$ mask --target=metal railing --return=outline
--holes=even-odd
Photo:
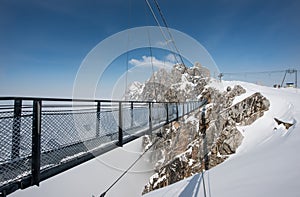
[[[5,196],[13,192],[18,189],[22,189],[34,185],[38,185],[42,181],[57,174],[73,167],[146,134],[151,134],[153,130],[157,129],[171,122],[203,105],[206,101],[194,101],[183,103],[151,102],[135,101],[92,100],[72,99],[41,98],[5,97],[0,97],[0,196]]]

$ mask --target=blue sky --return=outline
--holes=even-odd
[[[111,35],[128,28],[150,25],[156,25],[144,1],[140,0],[114,0],[92,1],[51,0],[47,1],[31,0],[0,0],[0,95],[70,97],[72,93],[73,82],[80,65],[84,58],[91,49],[101,41]],[[299,69],[300,53],[300,1],[294,0],[280,1],[240,0],[184,1],[176,0],[170,1],[164,0],[159,2],[165,16],[170,27],[183,32],[193,37],[205,47],[214,59],[221,72],[280,70],[290,68]]]

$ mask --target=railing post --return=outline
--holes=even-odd
[[[188,115],[189,111],[189,103],[185,104],[187,105],[187,110],[186,110]]]
[[[176,104],[176,120],[178,120],[179,116],[179,112],[178,109],[179,111],[178,105],[178,101]]]
[[[134,120],[133,122],[134,118],[133,120],[134,115],[133,112],[133,106],[134,108],[133,103],[131,100],[131,109],[130,107],[131,111],[131,129],[133,126]]]
[[[40,164],[41,144],[41,115],[42,101],[40,100],[34,100],[33,103],[33,111],[32,130],[32,166],[31,170],[32,176],[32,185],[35,185],[39,186],[40,178]]]
[[[152,105],[150,101],[149,104],[149,130],[148,134],[151,135],[152,133],[152,111],[151,106],[152,108],[151,104]]]
[[[201,119],[203,127],[201,133],[202,135],[203,133],[205,137],[206,133],[206,121],[205,116],[206,110],[205,106],[203,106],[201,114]]]
[[[17,99],[15,100],[14,101],[14,109],[13,122],[12,139],[11,155],[11,159],[13,160],[20,157],[20,151],[21,133],[21,121],[22,105],[22,101],[21,99]]]
[[[169,112],[168,103],[165,103],[166,113],[166,122],[168,125],[169,121]]]
[[[96,117],[96,137],[99,137],[100,131],[100,121],[101,113],[100,115],[101,109],[101,103],[99,100],[97,103],[97,110],[96,114],[97,112]]]
[[[121,146],[122,148],[123,144],[123,125],[122,110],[122,102],[119,102],[119,128],[118,135],[119,133],[118,138],[118,146]]]
[[[182,115],[183,117],[185,114],[185,103],[182,103],[183,106],[181,107],[183,107],[182,112],[183,110]]]

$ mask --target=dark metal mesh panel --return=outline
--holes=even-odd
[[[168,110],[169,118],[168,116],[169,120],[170,121],[176,118],[176,113],[177,109],[176,108],[176,104],[168,104]]]
[[[23,113],[22,111],[21,124],[21,142],[20,157],[26,157],[31,156],[32,137],[32,111],[24,111]]]
[[[111,139],[117,139],[118,130],[119,120],[119,115],[117,110],[103,110],[105,111],[101,111],[100,118],[100,136],[108,136],[113,138]]]
[[[21,178],[30,174],[31,172],[31,163],[29,157],[31,154],[31,128],[32,116],[30,111],[26,111],[22,112],[21,117],[13,118],[13,110],[7,112],[0,112],[0,153],[1,151],[0,160],[0,186]]]
[[[143,127],[147,126],[149,119],[148,120],[149,114],[149,109],[145,107],[141,107],[139,108],[135,108],[133,109],[134,113],[133,112],[134,116],[133,117],[134,127]]]
[[[11,156],[12,138],[12,134],[13,118],[13,111],[8,111],[10,112],[0,112],[0,163],[2,163],[10,160]]]
[[[100,136],[97,136],[96,130],[96,125],[97,115],[96,108],[92,109],[88,109],[70,110],[47,111],[42,113],[42,127],[41,148],[42,152],[41,159],[41,168],[45,168],[65,162],[70,159],[78,156],[87,152],[91,149],[95,148],[105,142]]]
[[[152,106],[152,123],[154,126],[163,122],[166,122],[166,109],[167,109],[165,104],[157,103],[153,103]]]
[[[182,104],[178,104],[178,110],[179,116],[182,116],[183,114],[183,105]]]
[[[146,105],[135,105],[132,110],[130,105],[124,105],[123,110],[122,108],[123,126],[123,130],[124,130],[126,134],[134,134],[136,131],[141,130],[147,127],[148,127],[149,115],[149,111],[148,106],[148,104],[146,108]]]

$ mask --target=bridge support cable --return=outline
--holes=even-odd
[[[204,197],[206,197],[206,189],[204,177],[204,171],[205,173],[204,169],[201,174],[202,174],[202,178],[203,188]]]
[[[171,45],[170,47],[169,42],[171,38],[169,39],[168,39],[163,30],[161,24],[160,25],[158,18],[157,20],[156,14],[155,14],[153,9],[151,5],[148,0],[145,0],[148,7],[155,21],[160,29],[161,32],[164,39],[166,43],[166,45],[169,49],[171,53],[172,53],[177,64],[179,64],[179,62],[176,55],[173,51]]]
[[[151,43],[150,33],[149,32],[147,28],[147,33],[149,46],[150,54],[151,67],[152,71],[153,80],[152,84],[154,89],[154,100],[152,97],[152,100],[157,101],[157,93],[155,85],[156,87],[156,83],[154,71],[153,57],[153,53]]]
[[[149,150],[161,139],[162,135],[163,134],[159,133],[156,136],[158,137],[142,154],[124,171],[108,188],[98,197],[105,197],[106,193],[120,180],[123,176],[127,174],[132,167],[145,155],[148,151]]]
[[[154,1],[157,8],[164,24],[167,29],[169,36],[176,51],[179,56],[181,62],[184,66],[184,62],[181,54],[177,47],[174,39],[169,29],[168,25],[164,16],[161,9],[160,8],[159,4],[158,4],[157,0],[152,0]]]

